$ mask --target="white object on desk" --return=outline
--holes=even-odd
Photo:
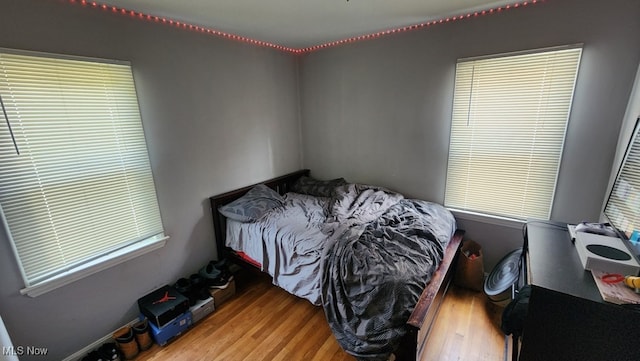
[[[611,237],[588,233],[580,232],[576,232],[575,246],[583,266],[585,270],[598,270],[610,273],[617,273],[623,275],[637,275],[640,271],[640,266],[620,239],[616,237]]]

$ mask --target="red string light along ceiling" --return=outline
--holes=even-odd
[[[497,14],[503,12],[526,7],[542,3],[545,0],[529,0],[492,8],[426,22],[382,31],[348,38],[303,48],[293,48],[254,39],[184,22],[174,20],[170,18],[151,15],[135,11],[99,3],[94,1],[80,0],[67,0],[72,4],[77,4],[85,7],[146,21],[172,26],[176,28],[215,36],[259,46],[273,48],[282,51],[298,54],[303,54],[313,52],[322,49],[360,41],[373,39],[388,35],[420,29],[459,21],[477,17]]]

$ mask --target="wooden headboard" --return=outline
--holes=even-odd
[[[311,170],[307,169],[303,169],[285,175],[247,186],[246,187],[210,197],[210,202],[214,228],[214,232],[217,248],[218,260],[234,254],[230,248],[226,247],[225,243],[226,237],[226,218],[218,212],[219,207],[228,204],[241,197],[257,184],[265,184],[282,195],[290,191],[294,183],[302,176],[309,176]]]

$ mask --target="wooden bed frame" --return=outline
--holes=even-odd
[[[437,315],[440,306],[451,282],[464,231],[457,230],[445,250],[444,257],[440,265],[434,273],[431,281],[423,291],[406,325],[407,332],[395,354],[397,360],[420,360],[424,350],[429,333]],[[240,265],[256,269],[255,265],[249,263],[239,256],[230,248],[225,246],[226,232],[226,219],[218,212],[218,208],[239,198],[249,191],[255,184],[215,196],[210,197],[211,208],[218,255],[219,259],[225,257]],[[259,183],[267,185],[281,194],[288,192],[296,180],[303,176],[309,176],[310,170],[304,169]]]

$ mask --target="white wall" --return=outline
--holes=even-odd
[[[289,54],[130,18],[59,1],[21,0],[0,0],[0,47],[4,47],[127,60],[132,62],[146,136],[164,225],[171,238],[164,248],[35,298],[20,295],[19,290],[24,286],[4,231],[0,231],[0,312],[15,345],[49,347],[48,359],[62,359],[136,317],[136,299],[162,284],[175,282],[177,278],[189,275],[216,255],[208,196],[300,169],[299,133],[296,59]]]
[[[316,176],[328,178],[342,176],[351,181],[384,185],[414,197],[443,203],[456,60],[460,58],[584,42],[584,48],[551,218],[561,221],[597,220],[609,177],[621,123],[629,97],[640,56],[640,2],[636,0],[555,0],[498,14],[438,25],[424,29],[322,50],[304,56],[301,67],[301,83],[303,147],[304,166],[312,169]],[[461,219],[460,224],[470,237],[484,246],[487,271],[508,251],[520,246],[522,241],[520,229],[483,221]]]

